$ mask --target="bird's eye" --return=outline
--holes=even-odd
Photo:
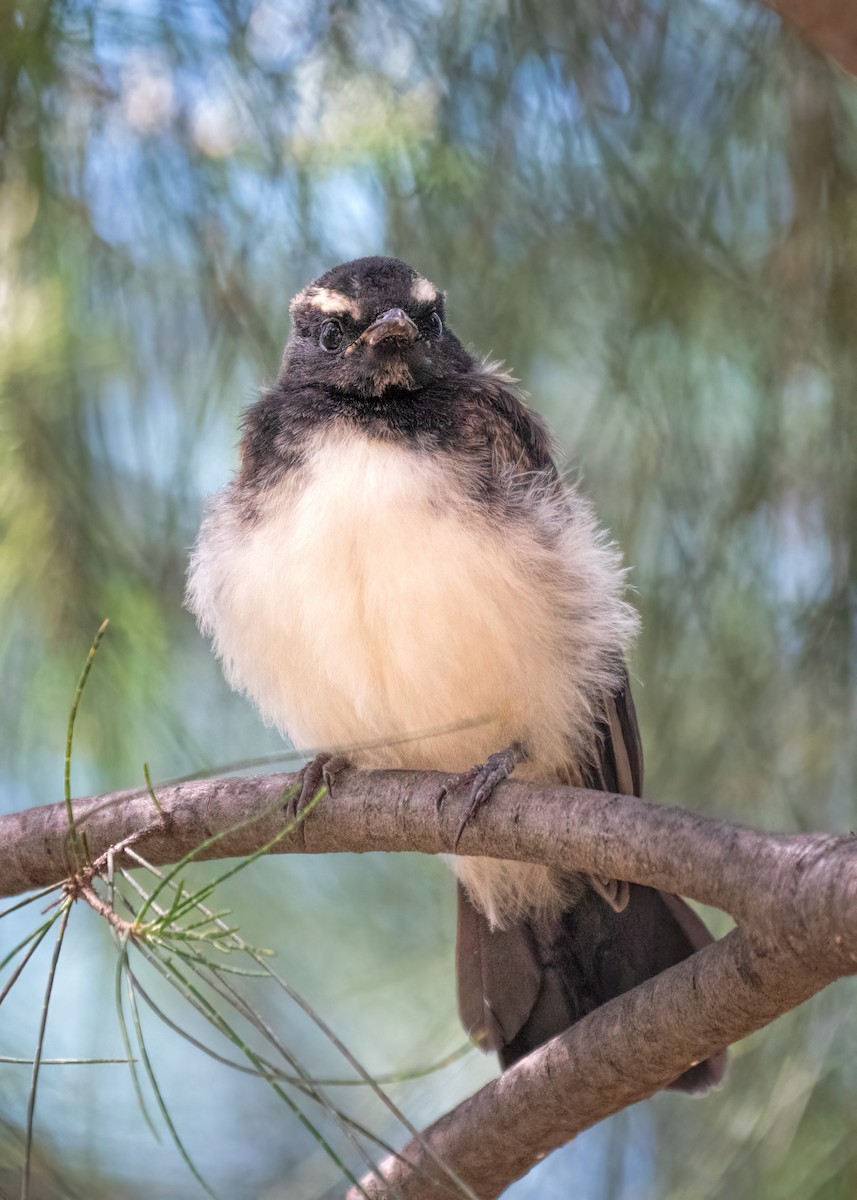
[[[441,318],[436,310],[432,310],[429,319],[430,330],[433,337],[440,338],[443,333],[443,323]]]
[[[335,352],[340,346],[343,339],[343,331],[339,322],[335,320],[326,320],[322,326],[319,341],[321,348],[329,352]]]

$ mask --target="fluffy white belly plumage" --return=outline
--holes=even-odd
[[[245,519],[229,490],[217,498],[203,525],[190,567],[188,603],[211,636],[231,684],[252,696],[265,718],[285,732],[299,749],[342,747],[357,766],[462,770],[518,739],[530,754],[520,773],[532,778],[576,778],[576,765],[589,748],[598,691],[612,683],[611,666],[633,632],[635,617],[620,599],[622,572],[584,503],[573,493],[557,498],[534,481],[529,492],[518,491],[519,518],[492,523],[489,507],[464,495],[448,465],[409,449],[351,432],[325,432],[303,462],[262,495],[254,521]],[[459,860],[457,866],[476,901],[498,921],[541,899],[535,877],[508,884],[509,864]]]

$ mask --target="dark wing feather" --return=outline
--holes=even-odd
[[[681,898],[631,883],[627,906],[619,913],[590,888],[554,922],[528,918],[503,931],[491,930],[484,915],[473,907],[459,886],[458,980],[460,1010],[465,1027],[485,1049],[497,1050],[504,1069],[602,1004],[683,959],[713,940],[705,925]],[[584,782],[593,789],[640,795],[642,788],[643,762],[635,711],[627,679],[615,695],[607,698],[599,733],[599,753]],[[720,1080],[725,1068],[725,1053],[688,1069],[670,1086],[696,1092]]]
[[[532,1012],[540,989],[542,968],[531,932],[527,926],[515,926],[508,930],[490,931],[486,918],[470,901],[460,882],[458,888],[458,921],[456,951],[459,1009],[461,1021],[471,1041],[485,1051],[499,1051],[514,1038]]]

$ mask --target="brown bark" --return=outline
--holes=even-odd
[[[740,927],[716,944],[599,1009],[444,1116],[381,1168],[395,1194],[408,1199],[448,1195],[449,1179],[439,1182],[430,1147],[482,1198],[494,1197],[549,1152],[598,1120],[657,1091],[690,1065],[770,1022],[840,976],[857,972],[857,836],[770,834],[626,796],[508,781],[501,785],[461,836],[459,853],[535,861],[656,886],[722,908],[734,916]],[[295,775],[218,779],[158,789],[161,817],[144,790],[75,801],[75,820],[94,860],[122,842],[132,838],[149,861],[170,864],[212,837],[195,858],[247,855],[279,837],[271,852],[390,851],[451,852],[469,798],[438,772],[349,772],[338,777],[335,787],[290,834],[284,803]],[[0,896],[61,880],[70,869],[67,815],[61,803],[0,818]],[[375,1178],[363,1180],[370,1195],[387,1194]]]
[[[784,21],[794,26],[808,43],[834,60],[848,72],[857,75],[857,5],[851,0],[766,0],[769,6],[776,11]]]
[[[787,952],[758,945],[738,929],[721,941],[643,985],[605,1005],[525,1059],[427,1128],[400,1152],[406,1163],[391,1157],[379,1167],[387,1186],[368,1176],[361,1182],[371,1197],[393,1195],[415,1200],[449,1196],[449,1178],[440,1178],[430,1149],[481,1198],[493,1199],[550,1152],[605,1117],[658,1091],[690,1065],[756,1030],[824,986],[824,978],[805,971]],[[352,1188],[346,1200],[357,1200],[358,1192]]]

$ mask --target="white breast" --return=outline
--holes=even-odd
[[[358,765],[460,770],[518,739],[531,751],[525,774],[550,779],[573,763],[591,732],[593,690],[610,682],[605,649],[623,651],[635,619],[618,597],[622,573],[579,498],[543,501],[534,490],[529,520],[494,528],[481,504],[466,500],[452,473],[428,455],[352,434],[321,439],[303,467],[267,493],[257,523],[243,523],[228,492],[218,499],[205,522],[190,566],[189,604],[213,639],[231,684],[250,693],[265,717],[289,735],[297,747],[346,747]],[[390,743],[361,751],[361,742]]]

